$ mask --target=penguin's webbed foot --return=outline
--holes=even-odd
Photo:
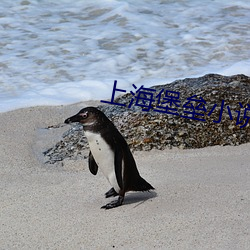
[[[113,201],[101,207],[103,209],[109,209],[117,207],[122,205],[124,198],[125,197],[119,196],[118,200]]]
[[[119,194],[114,190],[116,189],[112,188],[107,192],[106,191],[105,196],[106,198],[113,197],[117,196]]]

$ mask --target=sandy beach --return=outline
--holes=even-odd
[[[27,108],[0,114],[1,139],[0,150],[0,249],[154,249],[250,249],[250,144],[245,144],[238,146],[218,146],[200,149],[188,150],[175,149],[160,151],[154,150],[147,152],[133,152],[139,170],[142,176],[155,187],[155,192],[135,193],[127,193],[123,206],[108,211],[99,208],[108,202],[103,195],[110,187],[107,181],[100,171],[95,177],[88,170],[87,160],[76,161],[66,160],[61,164],[55,165],[43,164],[42,152],[56,143],[69,127],[47,130],[46,127],[60,123],[84,107],[95,103],[86,102],[68,106]]]

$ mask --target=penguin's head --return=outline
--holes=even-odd
[[[66,119],[65,122],[65,123],[69,124],[72,123],[77,122],[81,123],[84,127],[97,126],[104,120],[108,119],[101,111],[94,107],[87,107],[81,110],[75,115]]]

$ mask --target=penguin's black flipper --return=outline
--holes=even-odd
[[[121,190],[123,189],[122,171],[122,151],[120,147],[116,146],[115,149],[115,155],[114,159],[115,171],[117,182]]]
[[[98,170],[98,165],[97,165],[93,156],[90,150],[89,155],[89,160],[88,158],[89,168],[90,172],[94,175],[96,175]]]
[[[117,196],[119,194],[114,190],[116,189],[112,188],[107,192],[106,191],[105,196],[106,198],[113,197]]]

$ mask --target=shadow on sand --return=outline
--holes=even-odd
[[[123,205],[134,204],[134,208],[142,204],[148,200],[157,197],[157,193],[154,191],[147,191],[143,192],[135,192],[127,193],[125,197]]]

